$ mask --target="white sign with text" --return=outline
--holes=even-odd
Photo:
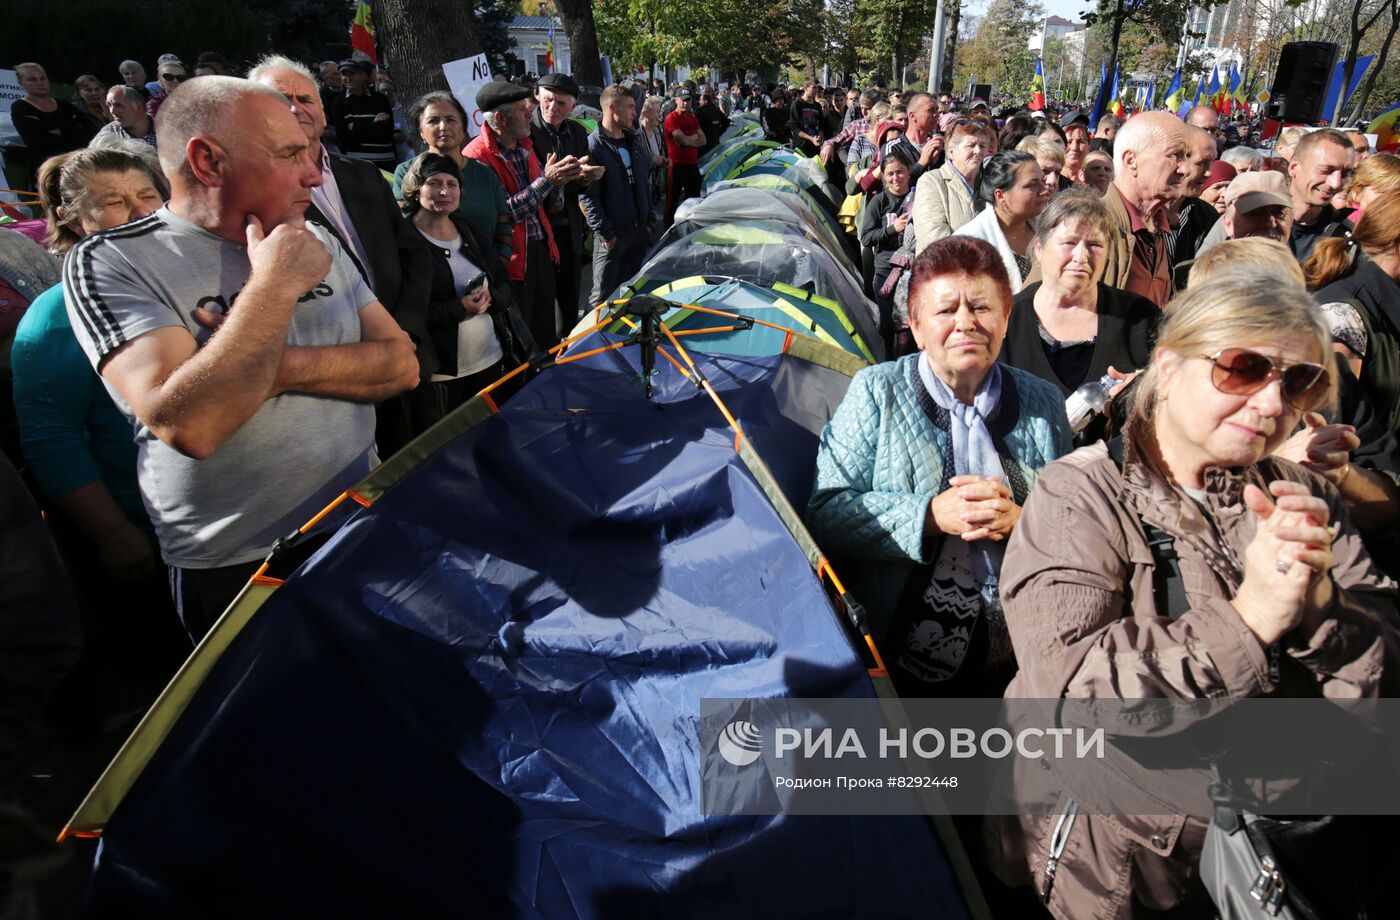
[[[443,73],[451,91],[467,112],[468,119],[467,130],[470,136],[474,137],[481,132],[483,115],[476,105],[476,95],[481,88],[492,80],[492,74],[485,53],[473,57],[450,62],[443,64]]]
[[[12,70],[0,70],[0,145],[21,146],[22,142],[11,120],[10,109],[13,102],[23,97],[25,93],[18,83],[16,73]]]

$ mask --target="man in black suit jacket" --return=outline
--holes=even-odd
[[[560,159],[571,155],[585,160],[588,155],[588,133],[582,124],[568,117],[576,104],[580,89],[575,80],[568,75],[555,73],[544,76],[537,83],[537,107],[531,117],[531,137],[535,154],[543,165],[551,153],[557,153]],[[563,330],[566,334],[579,316],[581,260],[585,225],[579,201],[580,190],[594,179],[590,178],[566,185],[563,190],[565,205],[561,213],[550,213],[549,218],[559,256],[556,271],[556,300],[560,309]]]
[[[303,65],[281,56],[264,57],[249,74],[250,79],[264,84],[285,95],[307,138],[311,157],[322,166],[322,185],[312,189],[313,204],[306,210],[306,219],[323,225],[337,237],[383,305],[419,346],[416,351],[421,379],[428,380],[437,369],[433,348],[428,347],[427,310],[432,278],[434,254],[417,230],[405,220],[389,185],[377,168],[367,163],[326,151],[320,142],[326,123],[320,95],[310,72]],[[379,405],[377,438],[381,456],[387,456],[421,432],[414,430],[404,403],[416,390]]]

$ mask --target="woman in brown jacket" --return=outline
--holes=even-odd
[[[1235,269],[1173,301],[1125,427],[1120,464],[1102,443],[1083,448],[1045,468],[1009,543],[1002,573],[1002,603],[1020,669],[1006,697],[1127,699],[1321,695],[1338,698],[1380,697],[1400,654],[1393,584],[1376,571],[1334,488],[1308,470],[1268,455],[1292,432],[1302,413],[1333,400],[1328,328],[1304,289],[1257,270]],[[1010,818],[1000,841],[1009,879],[1033,883],[1054,915],[1065,918],[1212,915],[1198,870],[1208,819],[1184,816],[1075,816],[1066,801],[1063,816]],[[1151,525],[1172,538],[1189,609],[1174,618],[1155,608],[1152,559],[1143,524]],[[1055,869],[1047,873],[1052,835],[1057,838]]]

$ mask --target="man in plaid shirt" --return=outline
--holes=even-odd
[[[546,211],[560,212],[564,206],[563,187],[573,180],[594,181],[602,171],[589,166],[587,157],[549,155],[542,167],[534,153],[530,130],[531,100],[527,88],[498,81],[486,84],[477,94],[478,108],[485,114],[482,132],[467,145],[462,154],[490,166],[505,187],[509,214],[514,223],[508,273],[513,294],[526,320],[537,345],[546,349],[559,341],[555,299],[555,264],[559,257]]]
[[[838,152],[843,164],[849,163],[848,147],[856,136],[867,134],[871,129],[868,119],[869,111],[880,98],[874,90],[867,90],[860,95],[860,116],[851,121],[834,137],[825,142],[819,152],[823,163],[828,163],[833,152]]]

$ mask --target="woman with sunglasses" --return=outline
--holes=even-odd
[[[1393,685],[1400,635],[1394,613],[1394,584],[1377,572],[1336,492],[1308,470],[1269,455],[1291,433],[1304,412],[1328,405],[1335,393],[1327,325],[1304,290],[1257,269],[1224,272],[1171,302],[1120,440],[1082,448],[1043,470],[1009,542],[1002,570],[1002,604],[1020,670],[1005,693],[1008,698],[1188,699],[1263,696],[1377,697]],[[1019,853],[1021,879],[1035,884],[1055,917],[1098,915],[1106,901],[1175,916],[1213,915],[1199,872],[1207,818],[1168,815],[1107,817],[1083,814],[1058,824],[1062,856],[1054,873],[1047,873],[1044,854],[1056,831],[1057,815],[1024,816],[1003,826],[1003,853]],[[1170,537],[1185,609],[1159,609],[1155,561],[1162,552],[1146,540],[1149,524],[1157,546]],[[1058,811],[1069,814],[1075,790],[1066,788]]]

